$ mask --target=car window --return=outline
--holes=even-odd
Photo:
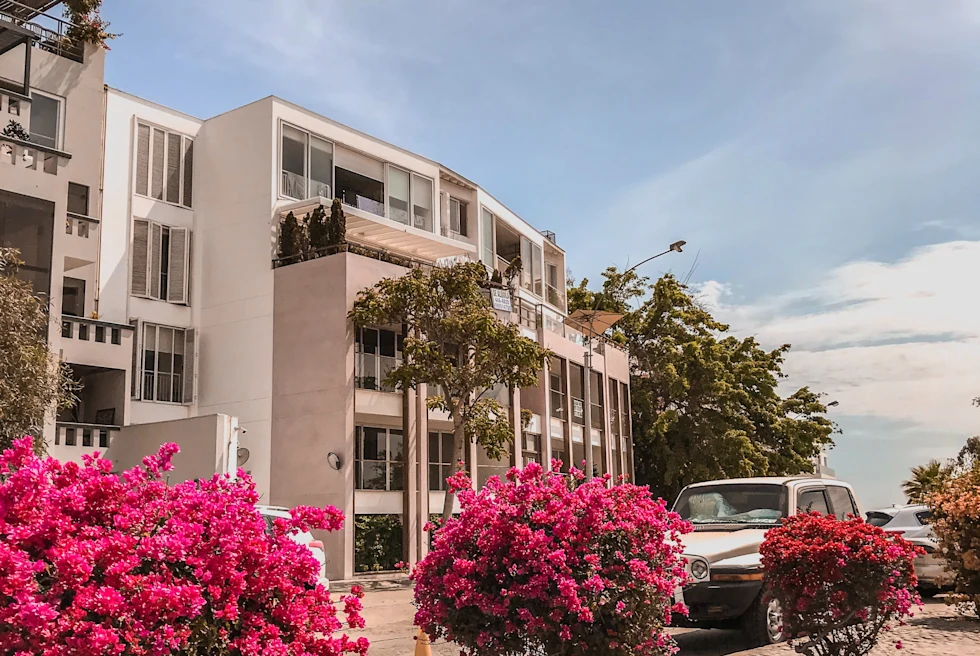
[[[875,511],[871,511],[866,514],[868,523],[872,524],[873,526],[882,527],[888,524],[893,518],[891,514]]]
[[[927,510],[928,511],[921,511],[914,514],[919,524],[926,525],[930,525],[932,517],[932,512]]]
[[[825,515],[830,514],[829,508],[824,491],[821,489],[813,489],[800,492],[798,499],[798,513],[818,512]]]
[[[834,512],[837,518],[843,520],[858,516],[858,512],[853,500],[848,489],[840,486],[829,486],[827,489]]]

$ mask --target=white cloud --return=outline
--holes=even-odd
[[[914,432],[960,433],[964,438],[980,431],[980,412],[970,406],[970,399],[980,393],[980,306],[977,302],[980,266],[980,241],[945,243],[916,249],[896,264],[860,260],[835,268],[809,288],[740,305],[726,286],[713,281],[699,285],[702,300],[710,304],[718,317],[732,324],[735,334],[754,334],[767,348],[788,342],[794,345],[785,363],[789,386],[808,385],[840,402],[839,413],[889,420]]]

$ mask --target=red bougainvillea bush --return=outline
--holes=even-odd
[[[144,458],[144,466],[116,476],[107,460],[88,455],[82,465],[35,457],[29,439],[22,439],[0,456],[0,654],[61,656],[234,654],[244,656],[365,654],[368,642],[332,636],[341,626],[327,591],[317,583],[317,565],[309,550],[290,539],[292,530],[337,530],[344,519],[337,509],[296,508],[290,520],[277,520],[270,537],[255,507],[257,498],[252,481],[244,475],[237,481],[225,476],[168,487],[160,478],[178,447],[166,444],[157,455]],[[350,626],[361,627],[359,590],[342,599]]]
[[[448,480],[458,493],[462,513],[435,532],[433,548],[414,571],[416,622],[429,636],[455,641],[466,655],[491,656],[535,654],[641,656],[674,653],[673,643],[664,631],[672,611],[681,613],[683,606],[672,606],[673,593],[685,578],[679,538],[691,528],[675,514],[667,511],[662,500],[653,500],[647,488],[627,484],[608,487],[609,476],[584,482],[580,471],[569,477],[543,472],[541,466],[533,462],[522,470],[511,469],[505,482],[494,476],[479,493],[472,490],[469,479],[461,471]]]
[[[784,617],[784,631],[797,640],[796,651],[813,656],[860,656],[867,653],[876,645],[881,632],[911,616],[913,605],[921,603],[915,591],[917,582],[912,565],[918,549],[898,536],[888,535],[881,529],[859,519],[840,521],[834,517],[811,513],[787,518],[782,525],[769,531],[760,551],[769,586],[769,594],[780,601]]]

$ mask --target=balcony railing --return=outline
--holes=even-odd
[[[90,448],[96,448],[103,449],[108,448],[113,439],[117,436],[121,426],[72,422],[57,422],[54,442],[55,446],[73,447],[85,449]]]
[[[34,7],[12,0],[4,0],[0,5],[0,28],[6,23],[29,31],[34,34],[33,45],[40,49],[81,63],[84,58],[84,48],[82,44],[68,37],[69,32],[72,25],[67,21],[47,13],[40,12]]]
[[[546,298],[547,302],[565,312],[565,297],[564,292],[552,285],[546,285]]]
[[[18,168],[38,171],[57,176],[59,167],[71,159],[71,154],[52,148],[10,137],[0,135],[0,166],[8,165]]]
[[[131,326],[126,326],[92,319],[62,315],[62,329],[61,334],[63,338],[81,341],[91,341],[118,346],[122,346],[122,330],[132,330]]]

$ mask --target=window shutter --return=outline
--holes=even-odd
[[[183,180],[183,193],[182,204],[188,208],[192,207],[193,173],[193,140],[184,137],[184,157]]]
[[[160,299],[160,283],[161,261],[162,235],[162,225],[155,223],[150,223],[150,254],[149,258],[150,262],[149,271],[149,293],[150,297]]]
[[[153,136],[152,161],[152,176],[151,185],[152,197],[163,201],[164,178],[165,132],[159,129],[153,129]]]
[[[148,195],[148,188],[150,151],[150,127],[138,123],[137,144],[136,171],[136,193],[144,196]]]
[[[149,291],[148,286],[149,229],[149,222],[142,219],[134,219],[133,228],[132,263],[131,293],[135,296],[147,296]]]
[[[167,133],[167,159],[166,198],[167,202],[176,203],[180,203],[180,186],[181,180],[180,161],[182,153],[181,143],[182,139],[181,135],[172,133]]]
[[[197,402],[196,393],[197,388],[196,381],[196,366],[197,362],[196,339],[196,329],[188,328],[185,332],[184,359],[183,386],[183,403],[188,404]]]
[[[188,262],[190,235],[189,229],[184,228],[170,228],[170,243],[168,282],[168,301],[172,303],[187,303],[187,298]]]
[[[142,387],[141,382],[142,378],[141,365],[142,363],[141,350],[142,339],[140,321],[139,319],[132,319],[128,322],[133,328],[132,358],[131,367],[131,397],[135,399],[140,399]]]

